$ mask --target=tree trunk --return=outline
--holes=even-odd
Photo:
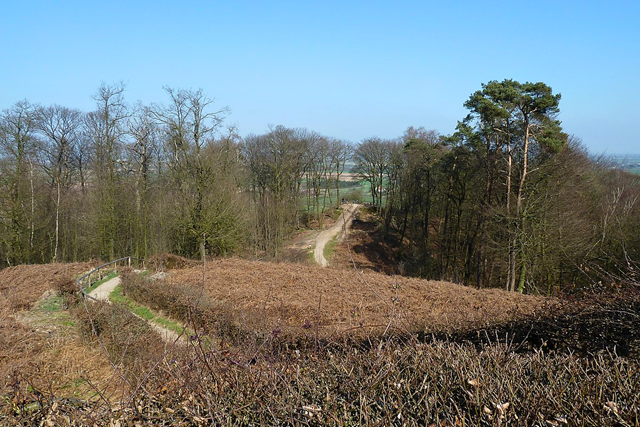
[[[34,244],[35,226],[34,217],[35,219],[35,196],[34,185],[33,168],[33,164],[30,159],[29,163],[30,169],[29,168],[30,176],[31,205],[30,229],[29,248],[28,262],[31,263],[31,257],[33,253]]]
[[[59,179],[57,179],[57,183],[56,187],[57,191],[56,201],[55,224],[55,242],[53,258],[54,263],[58,261],[58,257],[59,235],[59,215],[60,205],[61,191]]]
[[[522,199],[528,166],[528,150],[530,135],[530,124],[528,118],[525,121],[525,136],[523,152],[523,170],[518,189],[516,204],[516,212],[517,228],[513,238],[512,257],[512,262],[511,269],[512,273],[511,284],[511,291],[515,291],[516,274],[515,274],[517,258],[516,249],[520,236],[524,231],[524,219],[522,216]],[[522,276],[520,281],[524,287],[524,275],[527,271],[522,262]]]

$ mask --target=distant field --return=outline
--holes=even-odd
[[[355,173],[344,173],[340,175],[340,180],[343,181],[358,181],[361,179],[359,175]]]
[[[368,182],[359,180],[356,174],[346,173],[341,176],[340,199],[345,199],[345,201],[350,201],[358,203],[372,203],[372,198],[370,192],[370,186]],[[319,198],[319,208],[325,205],[327,210],[331,209],[331,204],[335,207],[343,202],[337,199],[337,191],[333,188],[330,192],[330,197],[325,198],[323,192]],[[309,211],[313,213],[316,208],[314,195],[310,193],[310,207]],[[305,192],[301,199],[301,209],[306,209],[308,200]],[[303,189],[303,192],[308,190]]]
[[[612,166],[619,169],[623,169],[635,174],[640,174],[640,154],[626,154],[624,155],[616,155],[606,156],[606,159],[611,162]]]

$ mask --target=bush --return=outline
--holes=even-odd
[[[260,352],[251,360],[241,360],[235,352],[215,350],[202,351],[188,350],[155,370],[131,407],[121,407],[107,411],[72,406],[70,401],[56,404],[76,411],[79,418],[91,411],[96,422],[105,426],[112,418],[124,423],[175,425],[422,425],[450,426],[463,425],[495,426],[508,425],[577,425],[592,426],[615,425],[637,425],[640,420],[640,396],[637,392],[640,370],[639,361],[621,358],[609,352],[602,352],[590,358],[580,358],[574,355],[537,351],[525,354],[514,354],[503,344],[486,345],[479,352],[474,346],[441,341],[426,344],[415,341],[404,343],[393,340],[372,342],[368,348],[359,347],[303,352]]]
[[[80,300],[78,295],[79,289],[76,280],[68,276],[64,276],[57,280],[54,285],[54,289],[62,299],[63,301],[64,308],[67,309],[71,306],[75,305]]]
[[[79,320],[81,332],[85,341],[91,345],[101,343],[108,352],[110,360],[115,364],[123,363],[128,366],[130,371],[140,373],[152,366],[162,355],[164,344],[160,336],[143,320],[137,317],[125,308],[118,305],[100,301],[86,305],[87,309],[79,305],[75,310],[75,315]]]

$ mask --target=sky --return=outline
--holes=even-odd
[[[93,97],[101,83],[125,82],[127,102],[162,103],[169,100],[163,88],[200,89],[215,100],[214,108],[228,107],[230,111],[225,123],[237,126],[241,135],[267,132],[271,124],[305,128],[356,143],[368,137],[396,138],[409,126],[422,126],[449,135],[467,114],[462,104],[487,81],[508,79],[545,83],[562,96],[559,117],[566,132],[579,137],[592,154],[640,153],[640,136],[637,103],[640,98],[640,1],[519,1],[352,1],[348,0],[234,1],[63,1],[3,0],[0,10],[0,111],[23,99],[45,105],[58,104],[87,111],[95,109]]]

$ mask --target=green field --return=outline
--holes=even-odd
[[[640,154],[625,154],[623,155],[611,155],[606,157],[607,161],[609,161],[614,168],[618,169],[622,169],[635,174],[640,174]]]
[[[370,184],[365,181],[341,181],[340,195],[340,199],[347,201],[358,203],[372,203],[372,198],[370,192]],[[333,188],[330,192],[330,196],[325,197],[322,193],[318,199],[318,208],[322,209],[324,203],[327,212],[331,208],[330,203],[336,206],[341,204],[341,200],[337,200],[337,191]],[[303,195],[301,199],[301,209],[307,211],[307,206],[309,206],[308,212],[312,214],[316,212],[316,199],[312,194],[308,200],[305,190],[303,190]]]

